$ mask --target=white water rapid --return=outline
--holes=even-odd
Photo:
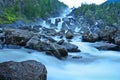
[[[48,72],[47,77],[48,77],[47,80],[119,80],[120,78],[120,52],[114,51],[100,51],[90,46],[89,47],[89,43],[84,43],[80,42],[80,43],[77,42],[78,45],[82,52],[80,53],[68,53],[71,55],[81,55],[84,57],[77,61],[73,61],[68,59],[69,60],[63,60],[61,61],[51,56],[48,56],[41,52],[39,52],[32,50],[21,48],[23,49],[4,49],[0,50],[0,62],[11,61],[17,61],[34,60],[38,61],[42,63],[46,66]],[[31,52],[30,54],[27,52]],[[73,43],[76,44],[76,42]]]

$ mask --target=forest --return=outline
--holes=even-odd
[[[57,0],[0,0],[0,23],[3,24],[10,23],[16,20],[31,20],[35,18],[45,18],[51,16],[55,15],[54,16],[57,14],[58,16],[61,11],[62,13],[63,8],[67,7],[67,6]]]
[[[81,16],[84,16],[87,20],[87,21],[91,23],[92,26],[94,24],[96,20],[98,20],[102,19],[105,23],[104,25],[113,25],[111,24],[116,23],[120,24],[120,2],[115,3],[113,2],[109,2],[111,3],[106,2],[106,3],[100,5],[90,4],[91,5],[86,4],[82,4],[81,7],[78,8],[74,10],[74,14],[75,12],[74,16],[78,18]]]

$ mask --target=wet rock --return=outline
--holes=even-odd
[[[31,32],[26,30],[16,29],[6,29],[5,32],[5,36],[6,44],[8,45],[9,44],[16,45],[25,46],[27,41],[30,39],[31,39],[31,38],[34,34]]]
[[[0,48],[3,48],[5,43],[5,34],[4,33],[0,33]]]
[[[78,59],[82,58],[82,56],[72,56],[73,59]]]
[[[62,25],[61,31],[62,30],[68,30],[69,28],[67,23],[63,22]]]
[[[38,36],[33,36],[26,44],[26,48],[34,49],[39,50],[40,50],[39,47],[39,45],[38,45],[40,42],[40,40]]]
[[[61,40],[56,43],[60,45],[64,43],[64,40],[63,39]]]
[[[68,51],[67,53],[66,49],[55,43],[42,42],[40,45],[41,45],[41,50],[45,51],[49,51],[49,53],[50,53],[54,56],[59,59],[63,59],[61,58],[64,57],[68,56]]]
[[[108,41],[113,42],[114,37],[113,39],[114,34],[118,31],[117,30],[115,27],[106,26],[105,28],[101,29],[100,28],[99,35],[99,36],[101,40],[105,40]]]
[[[63,38],[63,37],[65,34],[65,30],[62,30],[58,32],[57,35],[61,37],[59,38]]]
[[[116,45],[112,43],[104,42],[97,42],[92,45],[92,46],[100,50],[120,50],[119,46]]]
[[[33,37],[27,42],[26,47],[29,48],[34,49],[40,51],[45,51],[46,53],[47,54],[52,55],[59,59],[62,59],[62,57],[66,57],[68,54],[66,50],[67,49],[65,49],[59,45],[55,43],[51,43],[50,41],[40,41],[40,39],[36,36],[34,37]]]
[[[66,32],[66,38],[68,39],[72,39],[73,37],[73,32],[69,30]]]
[[[116,44],[120,46],[120,37],[117,37],[114,39],[115,43]]]
[[[42,28],[42,32],[40,32],[49,36],[53,36],[57,34],[57,31],[56,33],[55,29]]]
[[[58,23],[62,20],[60,18],[56,18],[55,21],[55,26],[58,26]]]
[[[114,42],[115,44],[120,46],[120,29],[118,29],[118,30],[115,34],[113,38],[114,38]]]
[[[0,29],[0,33],[3,33],[3,29],[1,27]]]
[[[81,51],[77,48],[79,47],[75,45],[70,43],[65,42],[60,45],[67,50],[69,52],[79,52]]]
[[[91,33],[87,32],[89,33],[84,33],[82,36],[82,40],[85,41],[90,42],[94,42],[99,40],[99,35],[95,33]]]
[[[44,65],[39,62],[31,60],[27,61],[21,62],[16,62],[10,61],[8,62],[0,63],[0,80],[47,80],[47,71]]]
[[[57,42],[57,41],[50,37],[45,37],[48,39],[46,40],[50,40],[48,41],[55,43],[53,42]]]

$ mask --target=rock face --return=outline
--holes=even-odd
[[[47,71],[44,65],[38,62],[31,60],[27,61],[21,62],[15,62],[11,61],[2,63],[0,63],[0,80],[47,80]]]
[[[5,32],[5,36],[6,44],[10,44],[15,45],[25,46],[27,41],[34,35],[32,32],[26,30],[16,29],[6,29]]]

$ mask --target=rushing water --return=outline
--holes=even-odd
[[[23,48],[21,49],[4,49],[0,50],[0,62],[11,61],[17,61],[34,60],[38,61],[42,63],[46,66],[48,72],[47,77],[48,75],[48,80],[119,80],[120,78],[120,52],[114,51],[100,51],[90,46],[90,43],[77,42],[73,42],[73,44],[77,44],[81,50],[83,52],[79,53],[69,53],[69,55],[81,55],[84,57],[79,60],[75,62],[71,60],[63,60],[61,61],[51,56],[48,56],[43,53],[45,52],[38,52],[36,51]],[[95,60],[90,61],[88,60],[93,59]],[[88,55],[87,57],[84,55]],[[81,61],[84,60],[84,62]]]

